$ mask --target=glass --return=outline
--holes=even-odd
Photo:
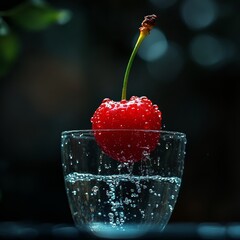
[[[77,227],[89,230],[97,236],[106,237],[136,237],[155,227],[161,231],[166,226],[176,203],[180,188],[184,165],[186,138],[185,134],[177,132],[149,130],[84,130],[66,131],[61,134],[61,143],[62,163],[66,190],[73,219]],[[119,144],[118,140],[121,136],[125,136],[123,141],[130,141],[132,145],[134,141],[140,141],[139,136],[145,140],[157,138],[157,143],[155,147],[149,151],[144,146],[140,145],[142,155],[140,160],[135,162],[131,161],[120,161],[110,158],[109,154],[105,154],[97,142],[96,137],[103,134],[109,140],[111,137],[112,146]]]

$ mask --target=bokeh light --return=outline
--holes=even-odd
[[[194,29],[201,29],[207,27],[213,23],[216,19],[218,14],[218,5],[212,0],[185,0],[181,8],[181,15],[185,23],[189,28]]]
[[[153,61],[163,56],[165,52],[166,52],[168,47],[168,43],[166,38],[162,31],[161,31],[157,29],[153,29],[150,34],[151,35],[147,37],[142,44],[138,52],[138,55],[143,59],[146,61]],[[134,39],[134,43],[136,42]]]
[[[216,37],[206,34],[203,34],[196,36],[192,41],[190,45],[190,53],[194,61],[203,66],[215,66],[221,63],[223,63],[227,56],[227,50],[225,46],[221,40]]]

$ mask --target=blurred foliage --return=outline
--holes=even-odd
[[[68,22],[71,18],[71,12],[67,10],[56,9],[52,6],[46,2],[42,0],[28,0],[10,9],[4,11],[0,11],[0,73],[0,77],[3,77],[11,68],[17,58],[20,51],[21,42],[18,36],[14,31],[12,25],[19,27],[27,31],[41,31],[45,29],[54,24],[64,24]]]
[[[20,42],[19,39],[16,34],[10,33],[8,33],[8,34],[0,36],[0,77],[5,75],[10,69],[12,65],[17,57],[19,53],[20,46]]]

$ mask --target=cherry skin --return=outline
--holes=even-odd
[[[160,130],[161,126],[161,113],[158,108],[158,106],[154,104],[146,97],[138,97],[134,96],[127,100],[122,100],[118,102],[108,99],[104,99],[91,118],[92,125],[92,129],[95,130],[95,137],[98,144],[105,153],[112,158],[121,162],[137,162],[143,158],[156,148],[159,138],[160,133],[153,130]],[[113,129],[117,131],[109,131],[105,129]],[[150,131],[143,131],[148,130]]]

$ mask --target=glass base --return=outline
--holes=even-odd
[[[122,226],[114,226],[112,225],[99,222],[95,222],[95,223],[90,224],[87,226],[87,230],[91,232],[91,234],[92,234],[98,237],[103,238],[117,239],[121,238],[122,239],[137,238],[142,236],[154,229],[158,229],[158,233],[159,232],[163,231],[164,227],[164,226],[157,225],[159,226],[140,224],[125,224]]]

